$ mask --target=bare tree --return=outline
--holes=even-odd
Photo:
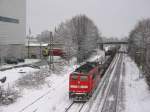
[[[69,20],[65,20],[67,21],[61,23],[59,26],[55,28],[54,35],[54,42],[63,43],[64,47],[63,48],[67,53],[67,57],[68,59],[74,56],[76,56],[79,63],[83,61],[85,59],[87,59],[93,50],[94,49],[95,49],[97,45],[97,40],[102,41],[102,39],[98,30],[98,29],[91,19],[84,15],[77,15]],[[48,35],[47,35],[49,31],[45,31],[38,35],[38,40],[44,42],[48,42],[49,40]]]
[[[94,24],[92,20],[90,20],[87,16],[83,15],[79,15],[72,18],[72,19],[65,22],[66,23],[61,23],[59,27],[55,30],[54,38],[56,41],[60,41],[64,43],[65,47],[66,52],[67,51],[74,56],[76,55],[79,63],[83,61],[85,59],[89,57],[89,54],[91,54],[92,50],[96,48],[96,44],[98,40],[102,40],[100,36],[97,28]]]
[[[137,64],[141,67],[142,67],[143,72],[145,73],[147,82],[150,88],[150,56],[149,58],[150,52],[150,19],[145,19],[143,20],[138,22],[138,23],[135,27],[133,31],[131,31],[129,41],[129,52],[131,56],[132,57],[134,58]]]

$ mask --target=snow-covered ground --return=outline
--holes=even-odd
[[[28,64],[30,64],[41,61],[38,59],[25,59],[25,62],[23,62],[16,64],[5,64],[0,66],[0,69],[7,68],[15,66],[23,65]]]
[[[150,91],[149,91],[146,83],[144,78],[140,78],[140,74],[139,70],[134,62],[128,57],[126,57],[124,62],[125,62],[125,91],[126,91],[125,94],[126,98],[125,96],[125,112],[150,112]]]
[[[6,106],[1,106],[0,108],[0,112],[62,112],[70,105],[72,101],[70,101],[68,96],[69,74],[74,71],[77,66],[79,66],[74,63],[74,58],[70,63],[69,65],[65,65],[63,71],[58,74],[53,74],[52,72],[48,78],[46,78],[46,83],[41,87],[37,89],[26,88],[22,90],[22,97],[18,98],[18,100],[14,103],[10,105]],[[26,67],[22,67],[24,68],[17,68],[3,72],[0,73],[1,74],[8,77],[6,84],[9,83],[14,84],[16,80],[22,76],[23,75],[37,71],[39,70],[37,69]],[[95,59],[102,56],[101,52],[94,56],[94,54],[91,58],[91,59]]]
[[[43,87],[38,89],[25,89],[24,88],[22,97],[17,100],[17,102],[8,106],[6,106],[2,108],[3,112],[32,112],[37,109],[37,112],[52,112],[57,109],[64,109],[67,102],[69,103],[68,94],[68,79],[69,73],[73,71],[74,69],[73,65],[72,67],[67,67],[65,68],[66,72],[63,73],[58,75],[59,74],[50,74],[52,75],[48,78],[47,79],[47,85],[43,85]],[[62,103],[64,104],[61,104]]]
[[[103,61],[105,56],[105,52],[97,49],[95,53],[92,54],[92,57],[89,58],[88,61]]]
[[[16,82],[15,81],[23,75],[28,74],[30,72],[34,72],[38,70],[36,69],[34,69],[30,67],[22,67],[20,68],[16,68],[5,71],[0,71],[0,76],[2,77],[6,76],[7,78],[6,82],[3,84],[5,85],[9,83],[9,85],[13,85],[11,84]]]
[[[32,89],[34,88],[25,88],[21,90],[21,97],[19,97],[15,103],[5,106],[0,106],[0,112],[64,112],[67,107],[73,102],[69,100],[68,95],[68,88],[69,74],[79,65],[75,65],[74,61],[72,61],[69,65],[65,65],[63,71],[58,74],[52,74],[47,78],[45,84],[41,86],[43,87]],[[150,112],[150,95],[145,81],[144,78],[139,78],[139,70],[136,65],[129,57],[125,57],[124,61],[125,69],[125,84],[125,96],[124,100],[125,108],[125,112]],[[10,86],[14,85],[17,80],[24,75],[35,72],[39,71],[39,69],[36,69],[28,67],[22,67],[20,68],[16,68],[9,70],[5,71],[1,71],[0,74],[2,76],[6,76],[7,80],[5,84],[2,85],[5,86],[10,85]],[[103,53],[98,52],[95,56],[93,55],[89,60],[89,61],[97,59],[97,57],[102,56],[103,56]],[[75,112],[77,108],[73,108],[75,109],[71,111]]]

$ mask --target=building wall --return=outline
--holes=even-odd
[[[26,51],[24,53],[26,58],[27,58],[29,54],[29,58],[35,58],[33,57],[39,58],[37,59],[43,58],[42,52],[45,48],[49,48],[47,44],[45,47],[45,44],[41,44],[41,45],[40,47],[40,43],[30,43],[29,47],[27,43],[26,46],[26,47],[24,51]],[[54,48],[59,48],[63,49],[63,44],[56,43],[58,44],[53,44],[53,48],[56,49]]]
[[[29,58],[38,58],[38,59],[43,58],[42,51],[45,47],[42,46],[40,47],[40,46],[30,46],[30,47],[26,46],[26,48],[25,51],[27,52],[25,53],[26,58],[28,58],[28,55],[29,55]],[[28,54],[29,53],[29,54]]]
[[[3,22],[0,18],[0,39],[1,43],[14,44],[20,44],[25,42],[26,30],[26,0],[0,0],[0,17],[4,17],[4,21]],[[18,23],[12,22],[12,20],[18,20]],[[9,20],[9,22],[7,22],[5,21]]]
[[[0,55],[1,54],[5,55],[3,54],[10,55],[9,51],[13,51],[11,50],[15,51],[10,54],[12,55],[17,55],[21,54],[19,49],[18,47],[23,45],[24,45],[25,41],[26,33],[26,0],[0,0],[0,45],[2,46],[2,45],[6,47],[2,47],[1,46],[1,51]],[[15,46],[19,46],[17,47]],[[13,46],[15,47],[12,47]],[[3,53],[4,52],[6,53]]]

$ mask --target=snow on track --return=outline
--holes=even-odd
[[[102,108],[101,112],[117,112],[118,100],[119,86],[121,71],[122,67],[121,69],[123,55],[121,55],[120,58],[120,60],[119,60],[116,68],[115,71],[114,75],[112,79],[107,93],[106,94],[108,95],[106,95],[104,104]]]
[[[97,89],[93,95],[93,96],[90,100],[86,110],[85,112],[87,111],[90,112],[96,112],[103,101],[102,101],[104,96],[102,95],[104,95],[106,91],[105,90],[108,84],[112,78],[112,75],[111,75],[113,72],[115,68],[115,66],[119,58],[118,59],[118,54],[114,59],[110,66],[106,72],[99,85]]]
[[[82,108],[84,107],[85,103],[81,103],[77,102],[79,103],[74,103],[64,112],[81,112]]]

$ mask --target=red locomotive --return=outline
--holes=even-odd
[[[73,100],[74,101],[88,101],[89,97],[90,98],[97,87],[102,77],[109,66],[113,58],[114,57],[107,57],[106,61],[102,64],[100,64],[96,62],[88,62],[85,64],[76,69],[73,73],[70,74],[69,81],[69,98]]]
[[[50,50],[47,48],[46,48],[42,51],[43,55],[43,56],[47,57],[45,56],[51,56],[49,55],[54,56],[58,56],[65,57],[66,55],[66,53],[60,48],[54,48]]]
[[[50,52],[49,50],[49,55],[57,56],[61,56],[65,55],[65,54],[62,49],[58,48],[56,48],[52,49]]]
[[[69,98],[74,100],[75,101],[86,101],[91,97],[93,93],[96,88],[97,87],[102,75],[102,71],[100,74],[100,65],[96,62],[87,62],[87,63],[83,65],[78,68],[72,73],[70,74],[69,89]]]

